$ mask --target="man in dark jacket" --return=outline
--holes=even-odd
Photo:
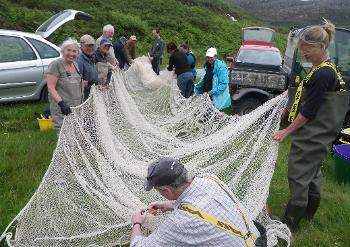
[[[154,29],[152,32],[153,38],[154,38],[150,52],[149,51],[150,60],[152,64],[152,68],[157,75],[159,75],[160,69],[160,62],[163,55],[164,42],[162,38],[160,36],[160,30],[158,29]]]
[[[185,53],[181,51],[179,51],[175,43],[171,42],[167,44],[167,50],[171,55],[169,59],[169,65],[167,69],[171,72],[175,66],[175,73],[177,76],[177,84],[179,88],[181,93],[185,98],[189,98],[193,93],[194,84],[192,71],[188,63],[187,57]]]
[[[94,52],[95,48],[95,41],[93,37],[89,35],[85,34],[80,39],[81,52],[78,56],[77,58],[77,62],[84,84],[84,100],[85,100],[89,97],[91,86],[96,83],[97,79],[97,72],[95,64]]]
[[[127,43],[127,39],[123,36],[124,37],[120,37],[113,45],[114,51],[115,56],[119,63],[119,68],[122,69],[126,69],[130,66],[127,55],[126,47]]]

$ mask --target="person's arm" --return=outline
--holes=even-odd
[[[131,236],[131,240],[132,240],[139,236],[143,236],[142,235],[141,227],[145,220],[146,212],[146,210],[144,209],[139,209],[134,212],[134,213],[131,220],[132,226]]]
[[[309,119],[305,117],[300,113],[299,113],[294,121],[286,128],[276,132],[273,135],[273,139],[280,142],[284,140],[286,138],[304,125],[309,121]]]
[[[159,57],[161,57],[163,53],[163,49],[164,43],[162,40],[159,40],[157,43],[157,44],[153,52],[153,57],[161,58]]]
[[[201,94],[203,85],[204,83],[204,78],[206,73],[206,69],[204,67],[204,72],[201,77],[198,83],[196,84],[195,84],[194,88],[194,92],[195,96],[197,96]]]
[[[174,57],[172,54],[169,59],[169,64],[167,68],[168,71],[172,71],[174,67]]]
[[[222,65],[219,69],[219,74],[217,75],[218,81],[217,85],[214,87],[212,89],[209,93],[209,95],[217,95],[221,94],[225,91],[228,86],[228,72],[226,66],[224,66]],[[215,77],[215,74],[214,75]]]
[[[122,58],[129,67],[130,65],[129,60],[127,54],[126,48],[125,46],[123,50],[122,51],[122,55],[121,53]]]
[[[58,81],[58,77],[56,75],[48,74],[47,75],[47,85],[48,91],[53,99],[54,99],[56,103],[57,103],[63,100],[62,99],[60,95],[58,93],[56,89],[56,86]]]

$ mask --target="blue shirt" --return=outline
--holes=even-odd
[[[119,41],[121,40],[117,40],[113,45],[114,51],[115,56],[119,63],[119,66],[122,70],[126,64],[127,65],[130,66],[124,45]]]
[[[78,65],[81,75],[83,80],[88,81],[97,81],[97,71],[96,69],[94,56],[91,58],[90,58],[85,54],[82,51],[78,56],[76,61]]]

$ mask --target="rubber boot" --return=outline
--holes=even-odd
[[[289,203],[288,204],[286,208],[285,213],[283,217],[282,222],[288,225],[292,232],[298,231],[299,227],[299,224],[302,218],[305,217],[306,211],[306,207],[304,207],[293,205]]]
[[[309,194],[308,200],[308,204],[306,210],[306,216],[307,220],[313,220],[314,216],[316,212],[319,207],[321,198],[320,197],[310,196]]]

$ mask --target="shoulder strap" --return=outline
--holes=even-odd
[[[236,236],[243,238],[247,246],[248,247],[252,247],[255,245],[256,237],[249,231],[245,234],[238,228],[235,226],[227,222],[220,220],[214,216],[206,212],[199,209],[188,204],[184,204],[180,206],[181,211],[182,210],[188,214],[207,223],[225,231]]]
[[[218,179],[212,176],[207,176],[203,179],[209,179],[213,181],[222,188],[231,199],[234,203],[237,209],[240,213],[242,218],[243,219],[247,230],[246,234],[243,233],[243,231],[227,222],[220,220],[206,212],[196,208],[190,205],[186,204],[180,206],[180,209],[184,211],[192,216],[204,221],[212,225],[228,232],[235,235],[243,238],[247,246],[248,247],[255,246],[256,237],[251,231],[247,220],[243,212],[236,201],[228,190],[226,189],[224,184]],[[252,241],[251,243],[250,238]]]
[[[298,87],[292,107],[289,115],[288,120],[290,123],[293,122],[296,117],[297,112],[302,93],[304,86],[305,85],[309,82],[314,73],[323,67],[328,67],[334,70],[337,76],[337,78],[339,85],[339,90],[341,91],[345,90],[345,82],[342,77],[340,72],[336,65],[330,62],[323,62],[318,66],[314,69],[309,72],[304,79],[300,81],[300,75],[296,76],[295,84],[299,86]]]

